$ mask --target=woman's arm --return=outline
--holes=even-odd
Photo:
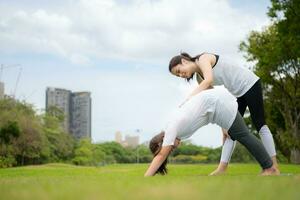
[[[200,57],[197,61],[196,59],[196,64],[200,69],[203,75],[204,79],[193,91],[189,96],[188,99],[202,91],[209,88],[212,85],[213,81],[213,73],[212,68],[213,64],[215,61],[215,56],[211,54],[205,54],[201,56]]]
[[[149,176],[153,176],[155,173],[159,168],[162,164],[167,158],[172,149],[172,148],[171,144],[170,146],[162,147],[161,151],[155,156],[150,165],[144,176],[146,177]]]

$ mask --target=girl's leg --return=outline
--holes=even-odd
[[[262,144],[254,135],[250,133],[242,117],[238,112],[237,115],[231,127],[228,132],[232,139],[239,141],[242,145],[244,145],[247,149],[255,158],[259,163],[263,170],[274,170],[274,175],[276,171],[275,168],[273,169],[273,163],[271,159],[266,150]]]
[[[229,163],[233,152],[235,147],[236,142],[229,138],[227,138],[223,145],[222,149],[222,153],[220,163]],[[238,110],[241,115],[242,116],[243,116],[247,106],[247,104],[244,98],[242,97],[238,98],[237,97],[238,106]]]
[[[264,109],[263,101],[261,83],[259,79],[248,92],[243,96],[249,108],[249,109],[251,116],[252,121],[261,138],[262,142],[268,153],[272,158],[273,161],[276,167],[277,167],[276,153],[274,140],[270,130],[266,124],[265,122]]]
[[[222,152],[220,162],[216,170],[209,174],[212,175],[219,175],[225,173],[225,170],[226,172],[230,160],[236,144],[236,141],[234,141],[228,137],[227,137],[224,143],[222,148]]]
[[[229,138],[227,138],[224,143],[222,147],[222,150],[221,159],[219,163],[218,168],[211,173],[210,175],[218,175],[224,173],[227,169],[229,163],[233,152],[236,144],[236,142]],[[247,104],[243,96],[238,98],[237,99],[238,105],[238,109],[239,113],[243,116],[247,106]]]
[[[233,141],[231,138],[227,137],[223,145],[221,159],[220,161],[223,163],[224,163],[228,164],[230,160],[236,144],[236,141]]]

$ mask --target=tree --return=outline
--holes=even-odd
[[[18,125],[16,121],[11,122],[10,120],[8,123],[3,126],[0,130],[0,143],[5,144],[9,144],[12,139],[15,138],[19,137],[20,133],[20,130]]]
[[[30,105],[19,103],[20,105],[16,107],[16,118],[20,126],[21,132],[20,136],[12,142],[14,150],[14,154],[17,161],[19,165],[32,164],[37,164],[41,163],[41,157],[44,157],[48,155],[49,149],[47,143],[47,139],[43,133],[42,128],[39,117],[35,113],[34,108]]]
[[[2,157],[12,157],[16,160],[18,165],[40,163],[40,157],[47,154],[47,145],[45,145],[46,139],[41,131],[42,129],[39,118],[36,113],[32,105],[28,104],[25,102],[21,102],[14,99],[9,98],[0,101],[0,119],[1,135],[5,138],[4,141],[8,142],[4,151],[2,144],[1,153]],[[9,138],[3,136],[10,134]],[[13,137],[13,135],[16,136],[18,137]]]
[[[16,161],[13,155],[13,149],[11,144],[12,140],[19,137],[20,133],[20,129],[16,121],[10,122],[12,121],[8,121],[6,124],[5,123],[1,129],[0,127],[0,168],[3,167],[11,167],[16,164]]]
[[[75,150],[75,156],[73,160],[73,163],[77,165],[92,165],[93,163],[93,153],[92,148],[93,148],[91,143],[90,140],[84,139],[83,139],[79,141],[79,145],[78,146]]]
[[[106,155],[102,148],[102,146],[98,144],[92,144],[90,140],[91,139],[84,138],[79,141],[75,150],[75,156],[73,160],[73,163],[77,165],[83,165],[96,166],[103,165],[106,161],[105,159]],[[110,156],[109,161],[111,161],[111,157]]]
[[[65,133],[62,127],[61,126],[62,121],[63,123],[64,118],[62,113],[58,112],[48,112],[40,116],[41,117],[43,126],[43,130],[45,135],[46,136],[48,141],[48,145],[50,149],[49,156],[47,161],[54,162],[71,159],[73,155],[74,146],[75,144],[75,140],[69,133]],[[56,113],[61,113],[58,115]],[[49,109],[52,110],[54,109]]]
[[[256,31],[252,31],[246,41],[240,43],[240,50],[246,53],[247,60],[255,63],[254,70],[260,77],[263,83],[267,122],[270,128],[275,135],[275,139],[277,146],[283,154],[289,158],[292,163],[300,163],[300,133],[299,129],[300,123],[300,38],[300,4],[299,0],[272,0],[272,6],[269,10],[268,16],[272,19],[272,24],[260,32]]]
[[[113,142],[105,142],[107,143],[97,144],[100,145],[107,156],[113,156],[114,160],[118,163],[130,163],[130,160],[134,161],[136,157],[134,156],[132,151],[132,158],[130,158],[130,154],[131,154],[129,150],[122,147],[119,143]],[[110,157],[109,159],[111,159]]]

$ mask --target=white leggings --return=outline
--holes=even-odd
[[[273,137],[267,125],[265,125],[260,129],[259,134],[261,139],[264,146],[268,153],[270,157],[276,156],[275,146],[274,144]],[[233,152],[236,144],[236,142],[229,138],[227,138],[224,143],[224,144],[222,148],[221,160],[220,161],[224,163],[229,163]]]
[[[264,146],[270,157],[276,156],[276,152],[273,137],[270,130],[266,124],[265,120],[263,100],[261,83],[259,79],[243,96],[237,98],[238,106],[239,113],[243,116],[247,107],[249,108],[251,118],[253,123],[255,127],[258,132]],[[230,160],[235,147],[236,142],[228,138],[225,142],[223,146],[222,151],[221,162],[229,163]]]

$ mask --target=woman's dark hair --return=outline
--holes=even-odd
[[[165,132],[164,134],[163,130],[161,133],[153,137],[150,142],[149,147],[149,148],[152,153],[154,158],[159,153],[162,148],[162,145]],[[156,174],[158,173],[162,175],[166,175],[168,172],[167,168],[168,158],[166,158],[166,159],[158,169],[155,173]]]
[[[172,68],[178,65],[178,64],[182,64],[181,60],[183,59],[194,62],[203,54],[200,54],[194,57],[191,57],[188,53],[184,52],[181,52],[180,55],[175,56],[170,60],[169,65],[169,70],[171,73]],[[191,77],[190,77],[185,80],[189,81],[193,78],[194,74],[192,74]]]

